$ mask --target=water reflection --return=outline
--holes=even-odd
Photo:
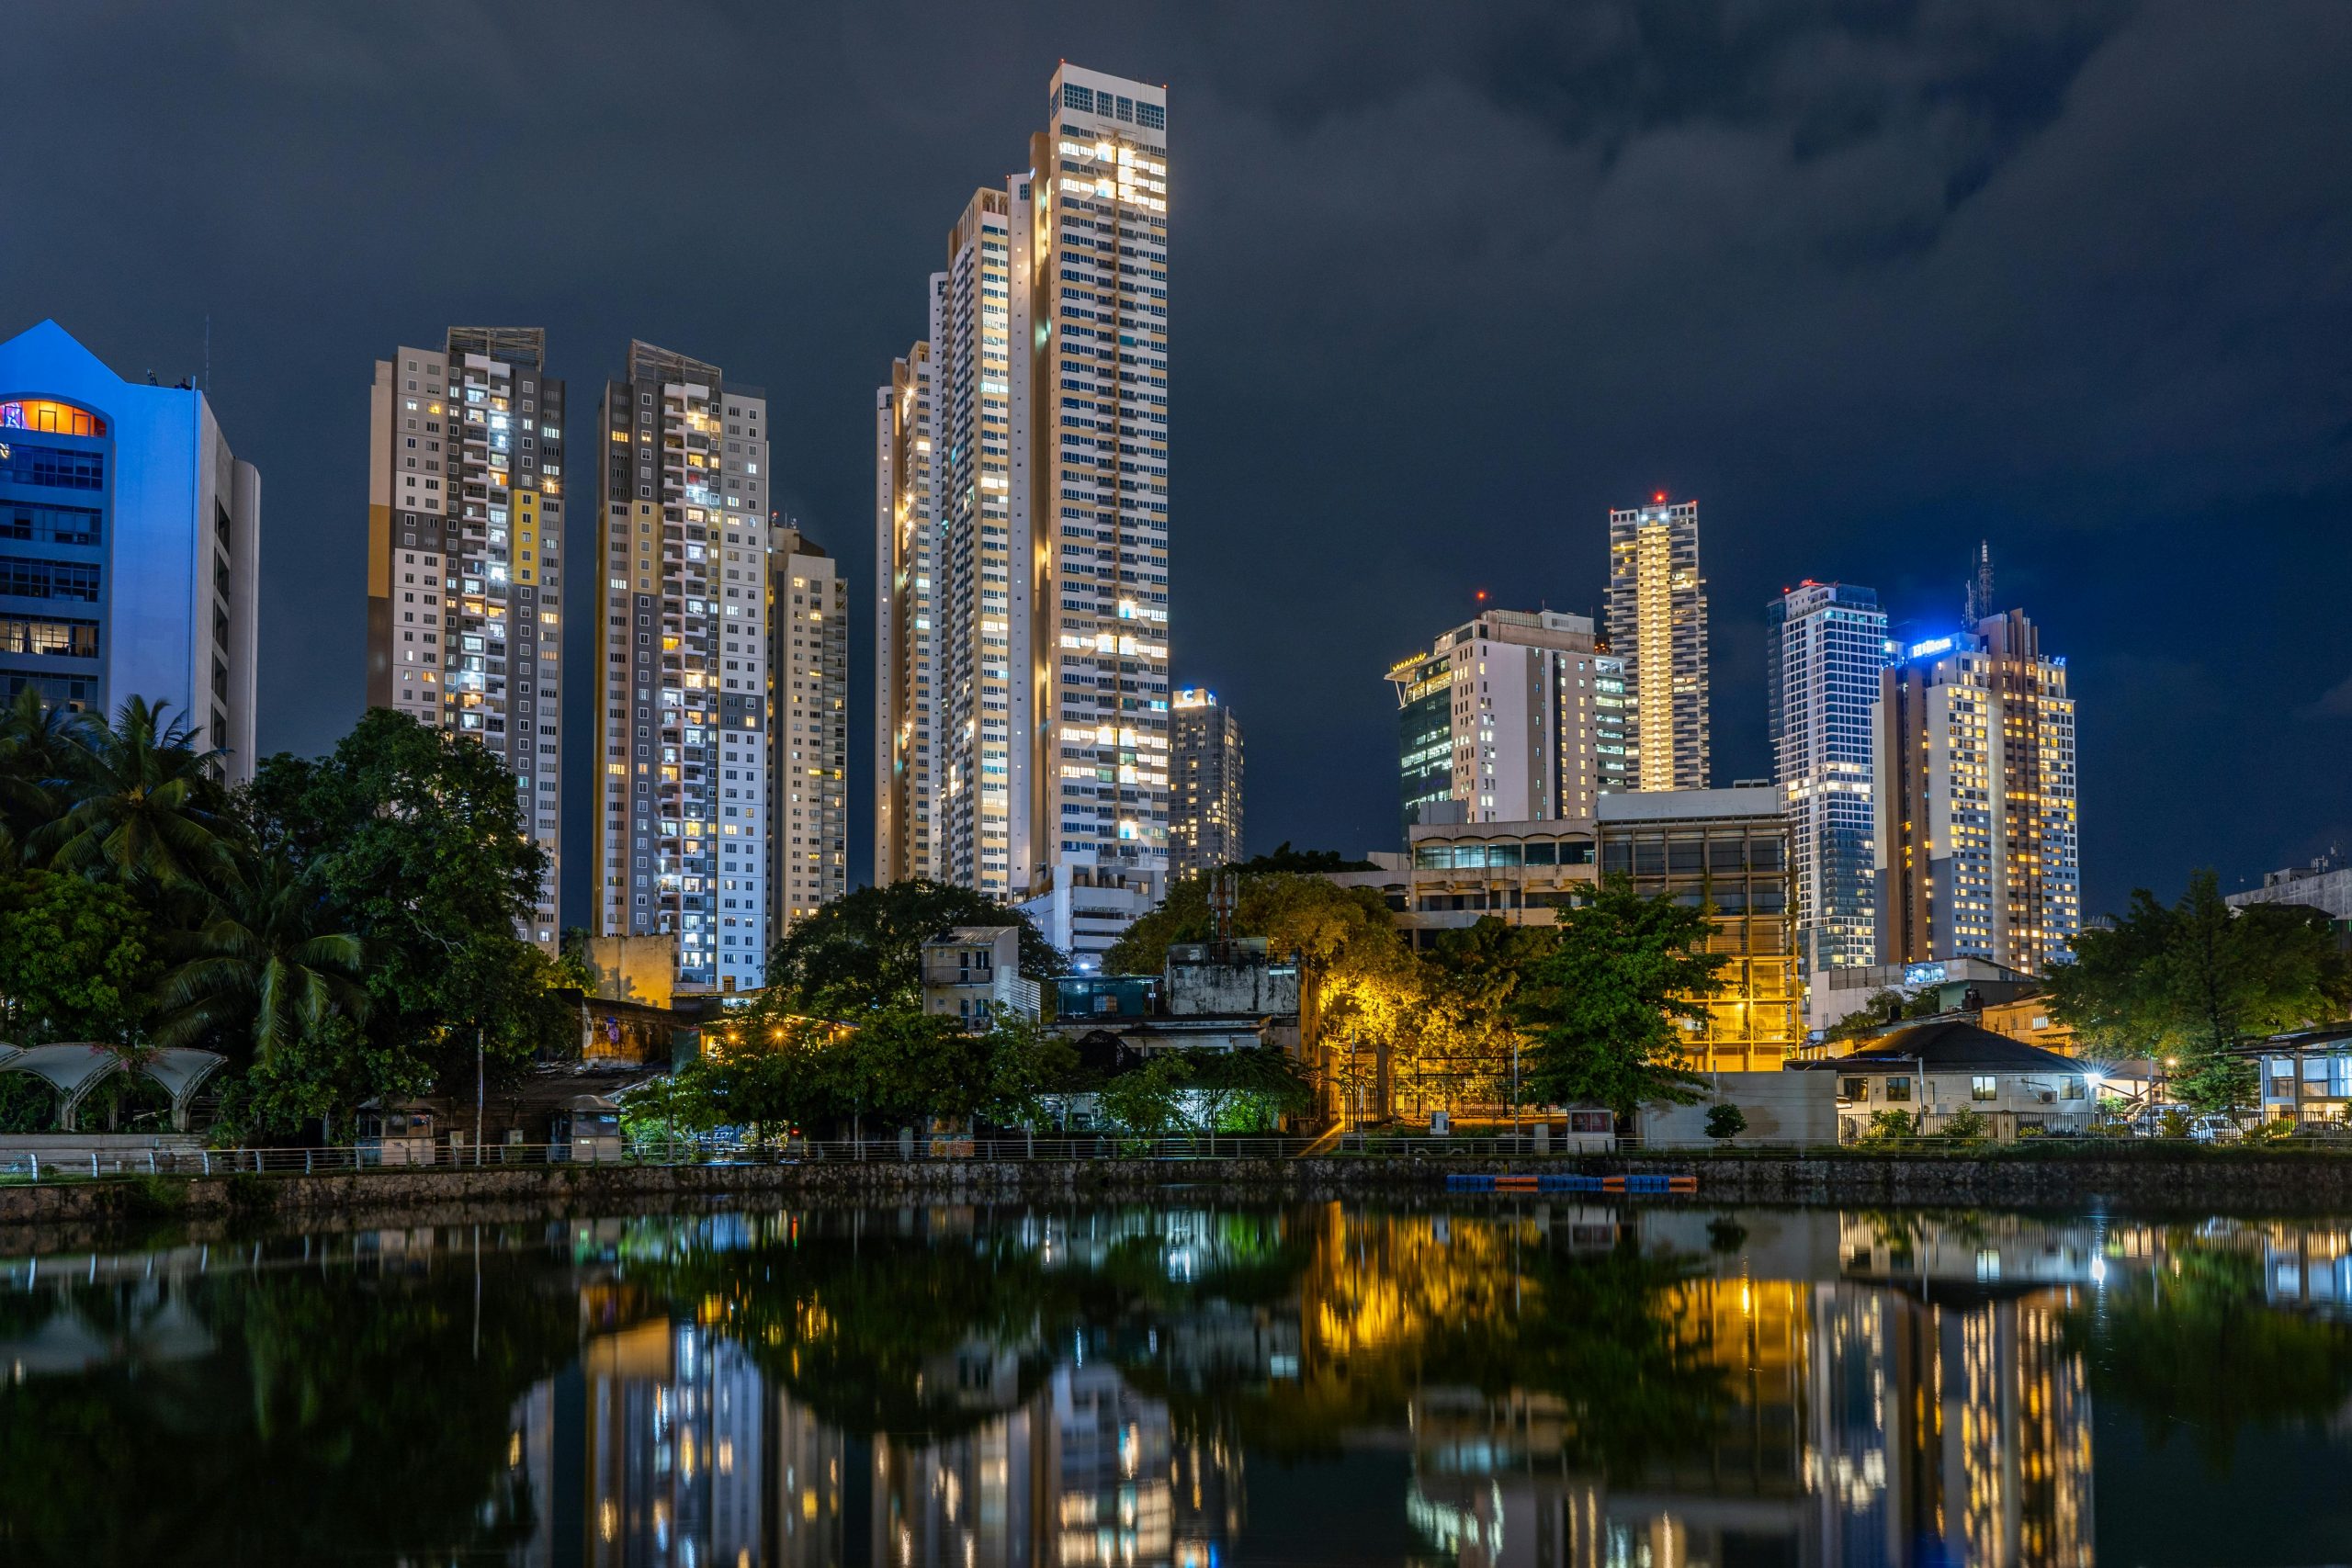
[[[2327,1221],[2156,1223],[1996,1213],[1492,1204],[1433,1210],[1315,1205],[1279,1209],[793,1211],[357,1232],[112,1253],[28,1251],[0,1261],[0,1559],[19,1562],[360,1561],[557,1565],[894,1564],[903,1568],[1368,1561],[1508,1568],[1738,1568],[1766,1564],[2090,1564],[2107,1533],[2113,1560],[2212,1562],[2211,1539],[2151,1524],[2141,1475],[2188,1476],[2175,1519],[2261,1509],[2266,1465],[2280,1456],[2340,1483],[2352,1377],[2352,1230]],[[2324,1517],[2228,1536],[2237,1561],[2312,1560],[2352,1551],[2352,1522]]]

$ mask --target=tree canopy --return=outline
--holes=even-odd
[[[2266,1035],[2341,1018],[2352,999],[2352,969],[2321,911],[2293,905],[2259,902],[2234,909],[2223,900],[2214,872],[2194,872],[2180,900],[2167,908],[2147,889],[2135,890],[2128,911],[2109,930],[2086,930],[2077,941],[2075,962],[2054,968],[2049,977],[2052,1011],[2074,1027],[2084,1048],[2111,1055],[2178,1059],[2170,1080],[2183,1098],[2202,1110],[2233,1109],[2253,1095],[2254,1065],[2234,1053],[2240,1045]]]
[[[1590,902],[1560,911],[1553,948],[1521,970],[1511,1010],[1531,1042],[1522,1081],[1532,1097],[1546,1103],[1608,1105],[1626,1122],[1642,1101],[1695,1100],[1698,1077],[1681,1065],[1679,1020],[1704,1020],[1706,998],[1721,988],[1724,956],[1703,951],[1714,922],[1704,908],[1639,896],[1622,874],[1604,878]]]
[[[1066,971],[1067,962],[1021,910],[975,890],[918,879],[857,889],[794,923],[773,949],[768,966],[769,984],[794,1011],[844,1020],[920,998],[922,943],[958,927],[1014,925],[1020,929],[1020,973],[1043,983]]]

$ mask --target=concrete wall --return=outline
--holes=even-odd
[[[1638,1120],[1644,1145],[1649,1148],[1697,1148],[1716,1146],[1704,1130],[1707,1114],[1718,1101],[1735,1105],[1747,1116],[1747,1127],[1736,1142],[1826,1145],[1838,1141],[1834,1077],[1824,1073],[1772,1071],[1712,1074],[1706,1098],[1688,1106],[1657,1105],[1643,1107]]]

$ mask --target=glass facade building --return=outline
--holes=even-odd
[[[1836,968],[1869,966],[1876,962],[1873,831],[1873,741],[1871,717],[1885,660],[1886,615],[1871,588],[1807,581],[1768,604],[1767,690],[1775,781],[1789,824],[1792,892],[1800,977]]]

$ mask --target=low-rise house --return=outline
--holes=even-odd
[[[2313,1125],[2342,1124],[2352,1120],[2352,1022],[2274,1035],[2244,1050],[2257,1062],[2259,1092],[2264,1118]]]
[[[1873,1115],[1893,1111],[1909,1116],[1920,1135],[1941,1134],[1963,1111],[1981,1116],[1987,1135],[2000,1142],[2039,1134],[2086,1133],[2096,1110],[2087,1070],[2081,1062],[2004,1037],[1962,1019],[1938,1019],[1894,1031],[1865,1048],[1842,1056],[1791,1064],[1789,1071],[1816,1074],[1834,1093],[1840,1142],[1854,1142],[1870,1131]]]
[[[924,942],[922,948],[922,991],[923,1010],[929,1014],[956,1016],[968,1030],[984,1031],[991,1015],[1009,1014],[1035,1018],[1039,1012],[1040,992],[1037,983],[1024,979],[1019,973],[1019,930],[1018,926],[959,927]]]

